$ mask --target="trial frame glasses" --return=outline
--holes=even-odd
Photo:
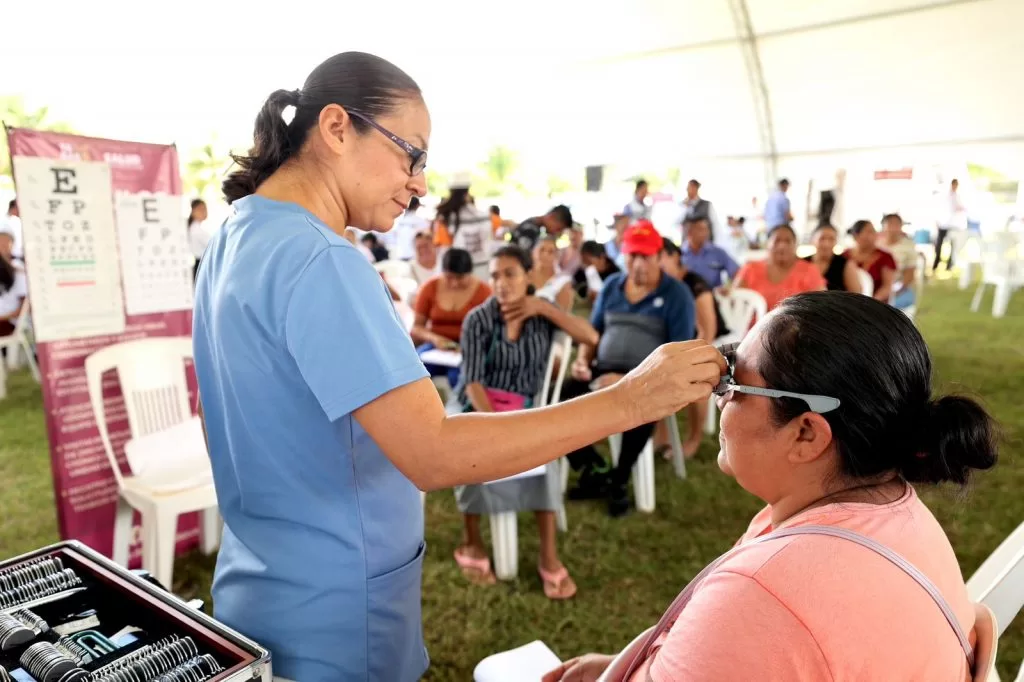
[[[734,377],[736,358],[736,351],[740,344],[734,343],[718,347],[719,352],[725,357],[728,364],[727,374],[722,377],[719,383],[713,390],[714,394],[728,399],[731,393],[739,393],[774,398],[793,398],[803,401],[808,407],[811,412],[822,414],[837,410],[840,406],[840,400],[834,397],[785,391],[768,388],[743,385],[735,383]]]

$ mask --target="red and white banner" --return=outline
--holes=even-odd
[[[91,408],[84,368],[85,357],[109,345],[146,337],[192,335],[190,301],[176,295],[174,304],[163,304],[161,313],[127,314],[134,309],[160,310],[167,291],[149,295],[149,301],[100,300],[108,307],[89,317],[68,308],[68,292],[114,292],[143,297],[150,289],[140,289],[139,263],[127,264],[116,246],[127,214],[163,207],[165,213],[177,207],[173,217],[184,231],[180,200],[181,185],[176,147],[172,145],[143,144],[21,129],[7,130],[26,246],[36,238],[34,250],[27,250],[26,262],[34,320],[42,325],[38,350],[60,535],[65,539],[77,539],[110,557],[118,492]],[[103,380],[107,427],[122,470],[128,472],[122,446],[131,437],[117,376],[112,373]],[[199,515],[190,513],[178,521],[178,552],[195,547],[199,536]],[[141,552],[137,517],[131,550],[132,565],[138,565]],[[190,404],[195,404],[195,379],[189,367]],[[51,239],[46,231],[58,231],[59,238]],[[83,297],[81,305],[98,304]],[[135,241],[132,253],[143,253]],[[52,299],[35,301],[37,293]],[[120,333],[91,335],[101,330]],[[44,259],[53,250],[52,263]]]

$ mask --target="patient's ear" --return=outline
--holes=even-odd
[[[811,412],[805,412],[790,423],[787,428],[792,429],[792,446],[789,451],[789,460],[794,463],[809,463],[815,461],[828,451],[832,443],[833,438],[830,424],[822,415]]]

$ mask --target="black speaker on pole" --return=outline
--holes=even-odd
[[[600,191],[603,183],[603,178],[604,166],[588,166],[586,169],[586,191],[591,192],[596,192]]]

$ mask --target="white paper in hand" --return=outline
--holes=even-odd
[[[544,643],[538,640],[518,648],[487,657],[477,665],[474,671],[474,682],[540,682],[543,676],[561,665],[561,661]]]
[[[462,357],[460,352],[434,348],[426,351],[420,354],[421,361],[425,364],[431,364],[445,367],[456,368],[460,366],[462,361]]]

